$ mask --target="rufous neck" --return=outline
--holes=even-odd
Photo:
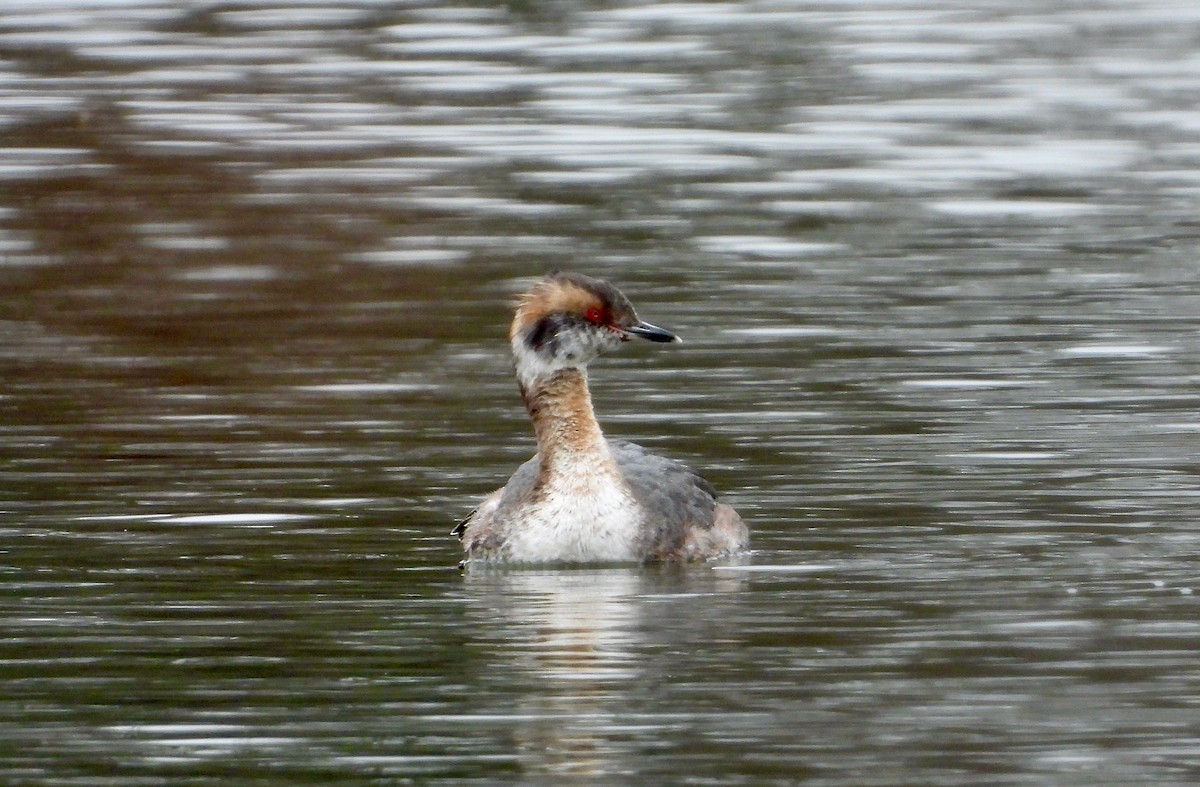
[[[595,416],[587,383],[586,371],[582,368],[565,368],[535,379],[522,386],[524,401],[534,426],[539,452],[547,469],[578,459],[605,460],[609,457],[607,445]]]

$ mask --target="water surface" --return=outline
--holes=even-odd
[[[339,4],[249,2],[222,4],[8,2],[0,13],[0,420],[0,780],[14,784],[533,782],[784,784],[1189,784],[1200,778],[1200,625],[1196,597],[1200,290],[1196,288],[1200,154],[1198,10],[1179,2],[962,3]],[[513,294],[548,269],[575,268],[619,283],[647,319],[684,335],[681,347],[631,346],[593,369],[594,395],[605,429],[700,466],[753,526],[755,552],[735,564],[681,568],[459,573],[450,526],[530,455],[532,440],[511,379],[503,338]]]

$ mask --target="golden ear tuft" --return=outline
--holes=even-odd
[[[514,335],[545,317],[552,314],[572,314],[582,318],[592,309],[604,309],[605,305],[598,295],[567,275],[555,273],[543,278],[519,298],[510,335]]]

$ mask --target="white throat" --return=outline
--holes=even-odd
[[[537,381],[550,378],[555,372],[570,368],[577,368],[586,376],[586,363],[594,357],[594,353],[585,353],[582,348],[564,348],[553,354],[540,352],[528,346],[521,336],[515,336],[511,343],[517,379],[524,390],[531,390]]]

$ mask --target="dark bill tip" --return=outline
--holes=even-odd
[[[637,324],[624,328],[624,331],[628,333],[650,341],[664,343],[679,343],[683,341],[675,334],[662,328],[655,326],[645,322],[638,322]]]

